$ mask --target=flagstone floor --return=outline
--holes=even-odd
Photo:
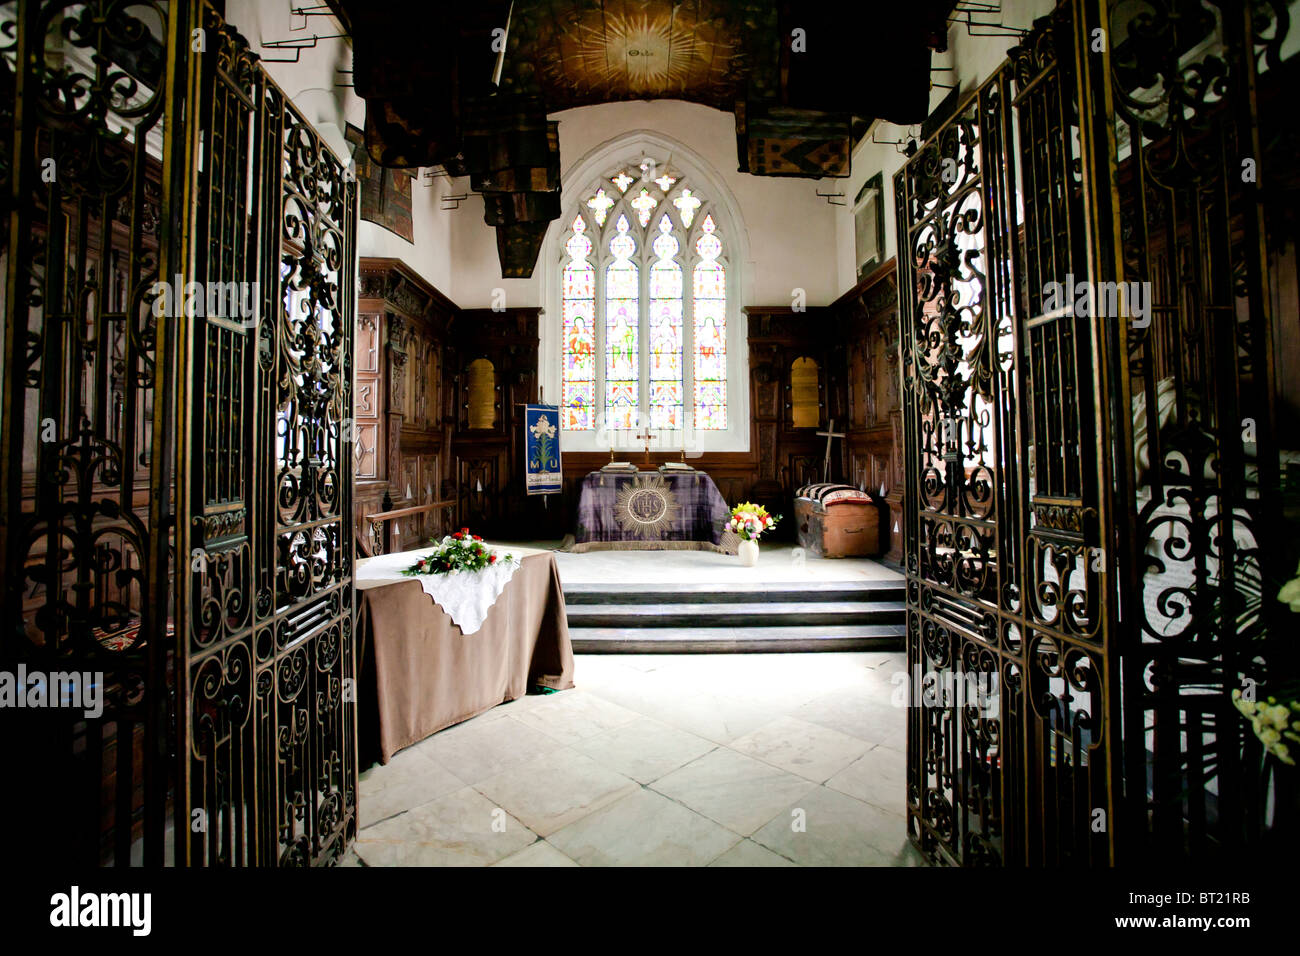
[[[904,808],[905,710],[890,703],[906,672],[900,652],[742,655],[579,655],[574,689],[550,695],[531,695],[434,735],[360,775],[360,834],[347,860],[354,865],[608,866],[613,865],[756,866],[825,865],[914,866],[924,863],[906,839]]]

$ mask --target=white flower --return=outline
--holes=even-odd
[[[1290,713],[1289,708],[1282,704],[1266,707],[1264,715],[1279,730],[1283,730],[1287,729],[1289,723]]]
[[[1277,600],[1288,605],[1291,611],[1300,613],[1300,567],[1298,567],[1296,576],[1286,582],[1277,595]]]
[[[556,427],[550,424],[549,419],[546,415],[541,415],[530,430],[538,439],[544,435],[548,437],[553,437],[556,433]]]

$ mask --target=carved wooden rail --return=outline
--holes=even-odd
[[[389,521],[396,519],[446,508],[454,508],[457,503],[455,499],[448,499],[365,515],[363,520],[370,523],[372,544],[375,554],[383,554],[385,545],[384,528]]]

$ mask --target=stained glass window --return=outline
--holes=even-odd
[[[573,430],[588,430],[594,428],[596,371],[595,350],[595,269],[587,260],[592,248],[592,242],[586,235],[586,222],[578,215],[571,226],[572,234],[566,244],[567,261],[563,270],[562,301],[563,354],[561,413],[562,427]]]
[[[680,244],[674,235],[671,219],[666,214],[659,220],[658,233],[652,246],[655,259],[650,270],[650,388],[649,403],[651,428],[678,429],[682,428],[683,380],[682,358],[683,344],[682,315],[682,272],[677,256]]]
[[[695,212],[701,206],[701,201],[693,195],[689,188],[683,188],[680,193],[673,201],[674,206],[678,209],[683,224],[688,227],[692,224]]]
[[[654,198],[646,188],[642,188],[636,198],[631,201],[630,205],[636,210],[641,226],[645,227],[649,222],[654,209],[658,204],[658,200]]]
[[[707,197],[696,195],[678,172],[644,159],[610,172],[578,200],[579,211],[563,238],[561,322],[562,326],[562,427],[572,431],[594,431],[602,422],[608,429],[631,430],[648,426],[660,439],[691,424],[700,431],[727,430],[727,282],[722,231]]]
[[[606,371],[606,427],[614,429],[630,429],[638,426],[640,364],[639,339],[639,270],[632,257],[636,251],[636,243],[629,234],[630,226],[625,214],[620,216],[616,224],[616,232],[608,245],[612,258],[606,268],[605,277]]]
[[[614,200],[609,197],[603,188],[597,190],[595,195],[587,200],[587,206],[592,209],[594,215],[598,226],[603,226],[605,222],[608,211],[614,204]]]
[[[726,373],[726,279],[724,266],[717,261],[722,250],[712,215],[707,214],[695,245],[699,258],[693,270],[695,428],[701,430],[720,430],[727,428]]]

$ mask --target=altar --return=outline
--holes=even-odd
[[[731,510],[708,474],[691,469],[680,472],[644,471],[611,472],[594,470],[582,480],[572,552],[603,550],[697,550],[736,553],[737,537],[725,527]]]

